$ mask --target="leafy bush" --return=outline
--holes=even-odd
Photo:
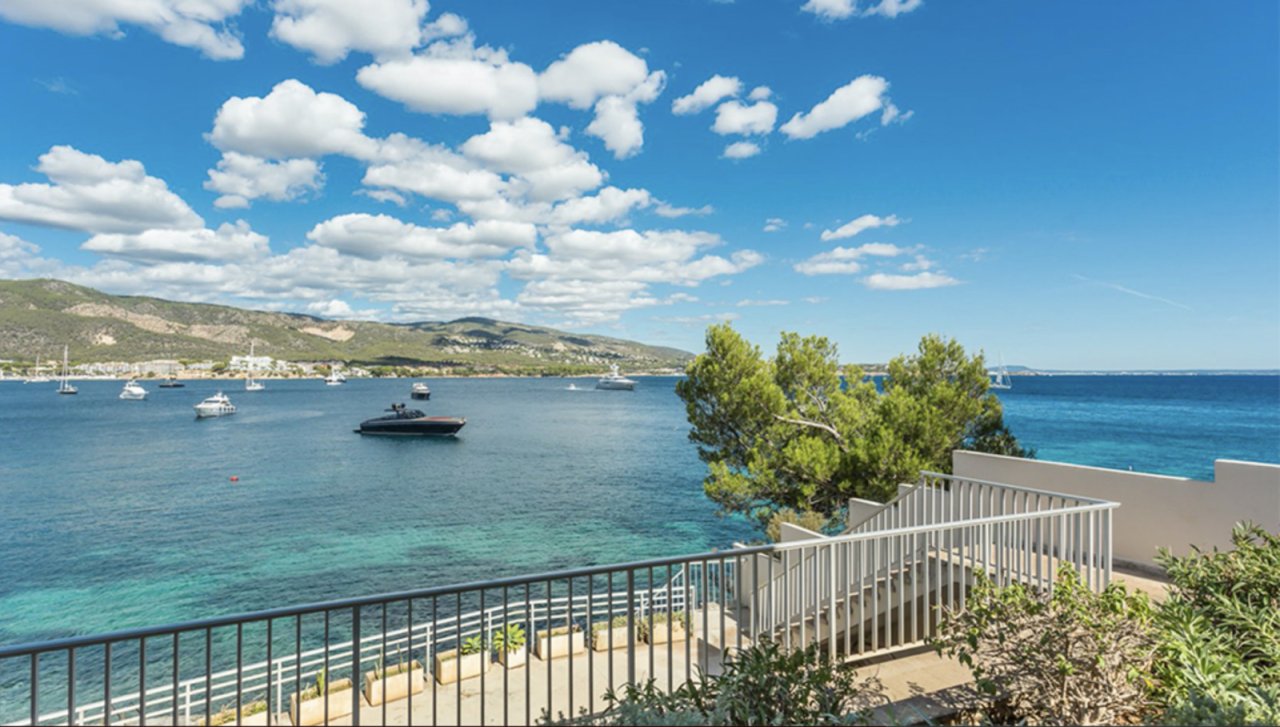
[[[505,627],[494,631],[492,635],[492,642],[496,650],[501,653],[508,653],[517,651],[526,645],[526,631],[517,623],[507,623]]]
[[[1159,686],[1158,695],[1166,710],[1165,721],[1186,724],[1280,724],[1280,537],[1255,525],[1240,524],[1232,532],[1232,551],[1203,553],[1197,549],[1190,555],[1178,558],[1163,550],[1157,559],[1166,570],[1171,581],[1169,598],[1159,611],[1161,633],[1156,674]]]
[[[1065,564],[1059,571],[1052,596],[1018,584],[997,588],[980,572],[964,611],[947,611],[938,635],[932,640],[937,651],[955,657],[970,668],[983,699],[984,718],[998,722],[1025,722],[1033,724],[1110,724],[1140,720],[1151,711],[1149,675],[1157,642],[1151,605],[1143,593],[1128,593],[1122,585],[1112,583],[1099,595],[1084,586],[1074,568]]]
[[[467,638],[463,641],[459,650],[460,654],[465,655],[480,653],[485,650],[484,637],[478,634]]]
[[[654,610],[650,615],[636,619],[638,635],[640,639],[647,641],[651,633],[661,632],[665,634],[668,628],[667,624],[670,622],[672,631],[680,629],[687,629],[689,624],[689,616],[685,611],[679,610],[671,612],[659,611]]]
[[[882,687],[876,679],[858,680],[852,670],[827,662],[818,646],[786,653],[776,644],[766,639],[726,662],[723,674],[714,677],[701,674],[669,694],[659,690],[652,679],[642,686],[625,684],[621,696],[611,690],[604,696],[609,708],[599,715],[584,715],[575,720],[561,719],[561,723],[596,725],[765,725],[788,724],[821,725],[866,724],[871,709],[888,703]],[[543,723],[550,721],[544,711]]]
[[[797,525],[815,532],[822,533],[830,523],[831,518],[821,513],[808,510],[797,511],[784,506],[772,515],[766,527],[766,537],[769,542],[781,542],[781,525],[785,523]]]

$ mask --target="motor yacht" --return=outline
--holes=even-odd
[[[465,418],[453,417],[429,417],[419,410],[407,409],[404,404],[393,404],[387,409],[388,415],[367,420],[361,423],[360,428],[353,431],[361,434],[372,435],[420,436],[453,436],[466,424]]]
[[[595,388],[601,390],[624,390],[629,391],[634,390],[636,383],[634,380],[625,377],[620,374],[617,364],[611,366],[611,372],[598,380]]]
[[[148,394],[147,390],[140,385],[136,380],[130,379],[124,386],[119,395],[119,399],[124,400],[145,400]]]
[[[234,414],[236,410],[235,406],[231,404],[230,399],[219,390],[215,395],[207,398],[194,406],[197,418],[203,418],[216,417]]]
[[[429,386],[425,383],[419,382],[413,384],[411,388],[411,398],[419,400],[429,400],[431,393]]]

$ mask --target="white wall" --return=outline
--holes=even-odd
[[[1161,475],[1000,456],[958,450],[953,453],[954,475],[1121,502],[1114,515],[1113,529],[1114,559],[1140,566],[1155,566],[1154,559],[1158,547],[1167,547],[1176,554],[1190,553],[1190,546],[1229,548],[1232,525],[1241,520],[1250,520],[1274,532],[1280,532],[1280,465],[1216,459],[1213,483]]]

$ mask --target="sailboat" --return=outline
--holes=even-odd
[[[69,383],[68,347],[64,345],[64,352],[63,373],[59,384],[58,393],[62,395],[74,395],[78,393],[78,389]]]
[[[257,391],[261,391],[265,389],[265,385],[255,380],[253,376],[254,354],[254,343],[252,340],[248,364],[248,372],[245,383],[245,390],[250,392]]]
[[[1007,370],[1001,357],[999,367],[996,372],[994,381],[990,385],[990,389],[1007,390],[1012,389],[1012,384]]]
[[[24,383],[48,383],[53,380],[51,378],[43,373],[40,368],[40,358],[38,353],[33,371],[35,374],[24,379]]]

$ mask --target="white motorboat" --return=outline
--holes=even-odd
[[[634,390],[636,383],[634,380],[625,377],[620,374],[618,365],[613,364],[610,373],[600,378],[597,382],[595,388],[601,390],[624,390],[629,391]]]
[[[429,400],[431,393],[429,386],[426,383],[418,382],[411,385],[411,398],[421,400]]]
[[[59,384],[58,393],[62,395],[73,395],[78,394],[78,389],[69,383],[68,347],[64,345],[64,358],[62,375]]]
[[[325,377],[324,381],[327,386],[336,386],[344,384],[346,382],[346,378],[335,366],[331,371],[329,375]]]
[[[265,385],[255,379],[253,375],[254,349],[254,344],[251,340],[251,346],[248,364],[248,371],[245,382],[245,390],[249,392],[261,391],[265,389]]]
[[[124,400],[145,400],[148,394],[147,390],[140,385],[136,380],[130,379],[124,386],[119,395],[119,399]]]
[[[37,354],[36,363],[33,369],[34,375],[28,377],[24,379],[24,383],[48,383],[52,381],[50,377],[42,372],[40,368],[40,358]]]
[[[197,418],[203,418],[216,417],[234,414],[236,410],[235,406],[231,404],[230,399],[220,391],[213,396],[207,398],[198,404],[194,406]]]

